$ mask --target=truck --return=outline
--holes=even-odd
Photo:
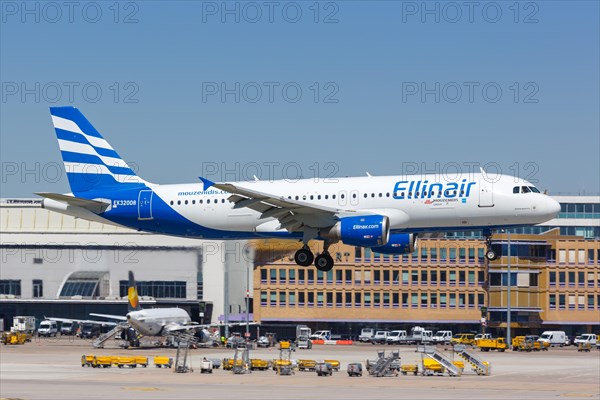
[[[311,333],[311,329],[305,325],[298,325],[296,328],[296,347],[299,349],[312,349],[312,343],[310,339]]]
[[[504,338],[484,338],[476,340],[475,344],[481,351],[485,351],[496,350],[500,352],[504,352],[507,348],[507,346]]]
[[[332,330],[319,330],[314,332],[310,337],[311,340],[335,340],[340,339],[340,335],[333,335],[331,331]]]
[[[394,330],[389,333],[386,339],[386,343],[389,345],[400,344],[405,344],[407,340],[407,332],[404,330]]]
[[[15,316],[13,319],[13,325],[11,328],[11,332],[16,332],[25,333],[28,339],[32,337],[35,332],[36,328],[36,318],[33,316]]]
[[[407,338],[407,344],[420,344],[431,343],[433,335],[432,331],[419,326],[414,326],[411,330],[410,334]]]
[[[74,321],[63,321],[60,330],[61,335],[68,336],[75,335],[77,331],[77,323]]]
[[[453,336],[452,331],[446,330],[440,330],[435,333],[432,338],[432,342],[435,344],[449,344]]]
[[[538,340],[543,343],[548,343],[548,345],[553,347],[556,346],[564,347],[566,340],[566,335],[564,331],[544,331]]]
[[[370,342],[375,334],[375,330],[372,328],[362,328],[358,339],[360,343],[361,342]]]

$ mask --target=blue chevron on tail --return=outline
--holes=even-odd
[[[72,192],[76,195],[85,192],[110,189],[114,190],[127,189],[146,186],[147,182],[138,177],[135,173],[76,107],[66,106],[68,107],[51,107],[50,110],[59,145]]]

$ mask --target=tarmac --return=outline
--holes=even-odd
[[[402,364],[421,364],[421,355],[414,346],[389,346],[365,344],[346,346],[315,346],[309,350],[298,350],[292,354],[292,359],[335,359],[341,361],[341,370],[330,377],[320,377],[314,372],[297,372],[290,376],[280,376],[269,370],[240,375],[219,369],[210,374],[200,374],[200,364],[203,357],[216,358],[233,357],[234,351],[226,348],[191,349],[191,366],[194,372],[178,373],[151,364],[146,368],[90,368],[81,366],[81,356],[85,354],[102,355],[133,355],[148,356],[150,364],[154,356],[166,356],[175,358],[176,349],[153,347],[125,350],[110,342],[104,349],[93,349],[90,341],[71,337],[37,339],[23,345],[0,346],[0,399],[9,399],[200,399],[437,399],[549,399],[554,398],[585,399],[600,399],[600,351],[578,352],[575,347],[553,348],[546,352],[481,352],[475,349],[472,353],[492,364],[491,376],[479,376],[467,366],[461,377],[406,375],[376,378],[364,372],[362,377],[349,377],[346,371],[347,364],[377,358],[377,350],[399,350]],[[253,350],[250,358],[279,359],[279,351],[275,348]],[[451,355],[451,347],[446,352]]]

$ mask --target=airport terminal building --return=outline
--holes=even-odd
[[[84,319],[91,312],[117,314],[127,312],[125,299],[128,270],[134,271],[143,307],[179,306],[187,309],[196,322],[217,323],[227,320],[245,320],[247,292],[250,318],[263,324],[289,324],[304,323],[314,328],[330,328],[341,334],[355,335],[363,326],[401,329],[420,324],[434,329],[479,330],[483,327],[500,332],[506,328],[509,306],[511,311],[511,327],[518,332],[537,332],[560,327],[570,333],[600,331],[600,196],[556,196],[563,208],[558,218],[541,225],[510,231],[510,267],[508,255],[509,239],[507,234],[493,236],[503,255],[489,264],[484,257],[484,246],[476,232],[457,232],[440,237],[420,236],[418,249],[414,254],[388,256],[340,243],[330,248],[337,267],[324,274],[312,267],[299,267],[293,261],[293,253],[298,245],[292,242],[263,241],[241,242],[206,241],[149,234],[74,218],[42,209],[38,200],[5,199],[0,202],[0,219],[2,268],[0,272],[0,318],[10,321],[13,315],[57,316]],[[508,304],[508,282],[512,291]]]

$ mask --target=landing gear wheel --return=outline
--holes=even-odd
[[[491,261],[496,260],[498,256],[494,250],[490,248],[488,248],[485,254],[487,259]]]
[[[312,264],[314,260],[314,256],[312,252],[307,248],[302,248],[295,252],[294,259],[297,265],[304,266],[304,267],[308,266]]]
[[[331,270],[334,266],[334,262],[332,258],[329,254],[330,253],[325,253],[318,255],[315,260],[315,267],[320,271],[326,272]]]

